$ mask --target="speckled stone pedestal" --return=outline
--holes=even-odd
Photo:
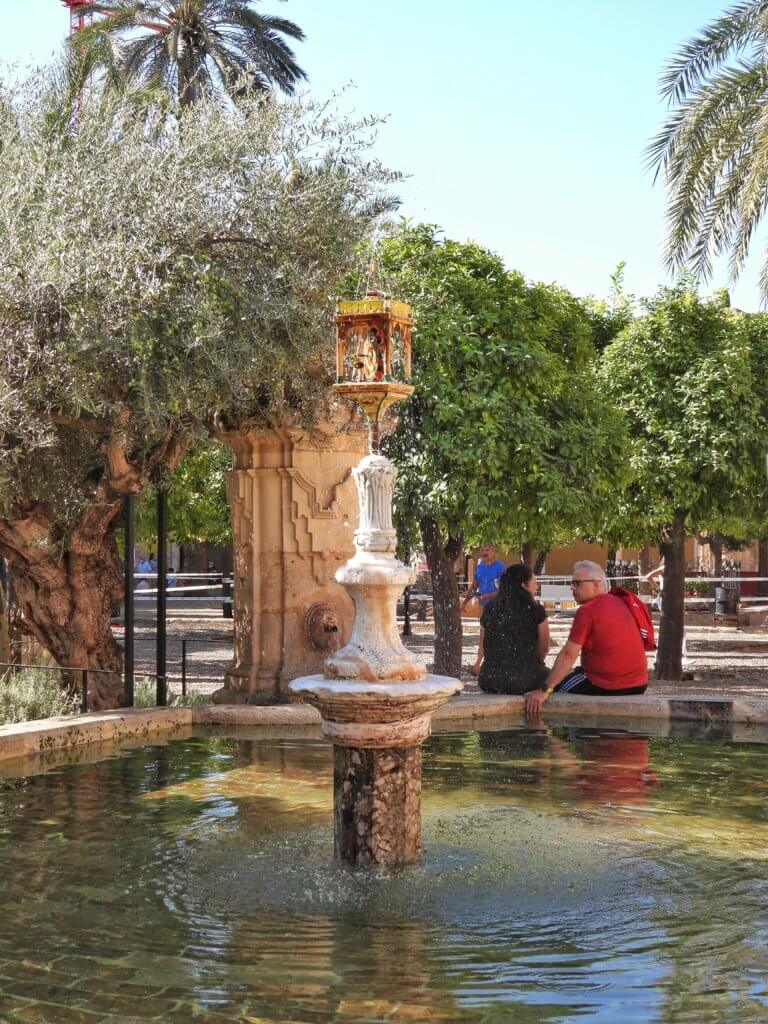
[[[335,851],[337,858],[351,864],[405,864],[417,862],[421,855],[421,750],[420,746],[383,749],[363,749],[334,746],[334,793]]]

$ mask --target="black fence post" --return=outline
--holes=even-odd
[[[412,632],[410,614],[410,586],[407,586],[403,593],[403,602],[404,620],[402,634],[403,637],[408,637],[412,636]]]
[[[233,576],[222,576],[222,618],[233,619]]]
[[[82,689],[81,712],[86,714],[88,711],[88,694],[89,674],[88,669],[82,669]]]
[[[125,558],[124,592],[124,705],[131,708],[134,704],[134,632],[135,620],[134,597],[134,567],[133,563],[135,542],[134,533],[134,496],[128,493],[124,500],[124,524]]]
[[[157,606],[156,659],[156,701],[158,706],[165,706],[167,702],[167,685],[166,672],[167,650],[167,544],[168,500],[167,491],[160,489],[157,493]]]
[[[181,643],[181,682],[182,696],[186,696],[187,692],[186,677],[186,645],[187,643],[186,638],[182,638]]]

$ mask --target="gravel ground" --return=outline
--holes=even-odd
[[[738,695],[756,697],[768,697],[768,627],[754,627],[747,631],[719,625],[697,624],[687,628],[690,661],[688,666],[693,678],[682,683],[652,682],[651,691],[660,694]],[[181,690],[181,640],[186,637],[187,683],[189,689],[209,694],[222,685],[225,669],[232,659],[232,620],[222,618],[220,603],[213,602],[186,608],[173,608],[168,613],[168,668],[170,688],[176,692]],[[155,626],[149,611],[141,608],[137,614],[136,637],[136,658],[137,676],[155,672]],[[434,637],[432,622],[412,622],[413,636],[404,641],[426,666],[432,666]],[[465,618],[463,644],[463,678],[468,693],[478,689],[469,669],[475,658],[479,628],[478,620]],[[550,665],[568,633],[571,618],[555,616],[550,621],[553,642]],[[116,635],[122,639],[122,630],[116,629]]]

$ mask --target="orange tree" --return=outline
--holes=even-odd
[[[590,316],[575,298],[557,286],[529,283],[518,273],[507,270],[498,256],[476,244],[443,239],[434,226],[403,226],[381,244],[379,256],[386,284],[413,303],[415,312],[414,355],[415,396],[386,445],[399,470],[396,515],[402,536],[420,539],[433,580],[435,627],[435,671],[457,674],[461,666],[461,617],[453,564],[463,546],[485,540],[510,547],[528,542],[543,547],[564,536],[589,532],[622,475],[623,430],[621,417],[604,401],[595,374],[595,353]]]
[[[657,666],[660,678],[680,679],[684,606],[684,542],[694,531],[745,535],[751,521],[759,521],[766,499],[765,460],[768,414],[764,385],[768,353],[768,317],[742,314],[728,308],[723,294],[703,300],[687,284],[670,289],[663,289],[645,304],[645,312],[626,327],[604,351],[600,373],[606,395],[626,415],[630,436],[629,461],[633,480],[610,507],[608,531],[622,542],[657,543],[665,559],[665,573]]]
[[[226,473],[231,467],[231,451],[217,441],[209,441],[195,446],[188,451],[173,474],[168,491],[168,539],[182,546],[202,542],[217,544],[229,544],[232,538],[231,514],[226,491]],[[152,489],[145,492],[137,510],[136,533],[138,539],[152,549],[156,544],[157,524],[156,491]],[[181,566],[176,564],[175,569],[181,571]]]

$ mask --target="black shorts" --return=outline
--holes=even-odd
[[[595,685],[587,676],[582,667],[573,670],[554,688],[554,692],[571,693],[598,696],[626,696],[643,694],[647,688],[647,684],[622,689],[608,690]]]

